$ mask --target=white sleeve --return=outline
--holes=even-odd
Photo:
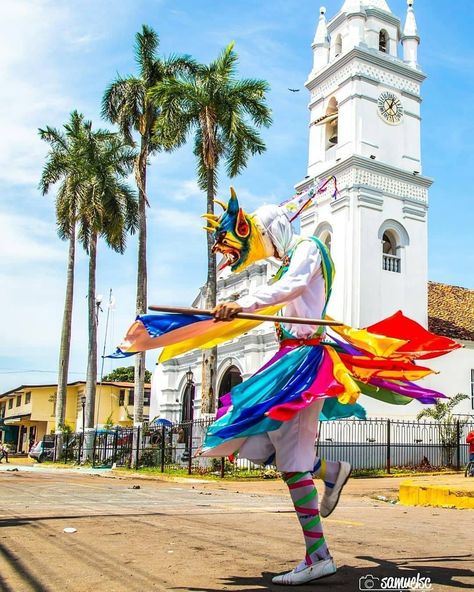
[[[242,307],[243,311],[247,312],[251,312],[263,307],[278,304],[286,303],[298,297],[305,289],[309,281],[318,270],[321,264],[321,258],[319,249],[312,240],[308,240],[300,243],[296,248],[294,252],[288,269],[284,276],[273,284],[267,285],[260,287],[254,292],[237,300],[236,303]]]

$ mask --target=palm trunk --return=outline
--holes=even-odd
[[[65,420],[65,412],[67,393],[68,372],[70,352],[71,331],[73,303],[74,278],[75,256],[75,225],[72,223],[69,240],[66,291],[62,327],[59,357],[59,364],[58,381],[55,411],[55,432],[59,433],[64,426]]]
[[[147,310],[147,242],[146,209],[147,204],[146,195],[146,170],[147,148],[146,139],[142,138],[138,172],[140,179],[139,185],[138,238],[137,292],[136,295],[136,314],[144,314]],[[145,369],[146,356],[144,352],[136,355],[135,360],[134,387],[134,424],[140,424],[143,422],[143,412]]]
[[[217,358],[217,348],[202,351],[202,376],[201,399],[201,413],[214,413],[215,409],[215,401]],[[211,309],[216,305],[217,295],[216,258],[212,252],[213,238],[211,233],[207,233],[207,249],[208,271],[206,287],[206,308]],[[207,213],[214,214],[214,201],[215,169],[208,169],[207,188]]]
[[[88,358],[86,384],[85,421],[85,428],[93,428],[95,423],[94,413],[95,409],[95,405],[97,374],[97,324],[96,291],[96,265],[97,243],[97,235],[94,233],[91,238],[89,247],[88,308]]]

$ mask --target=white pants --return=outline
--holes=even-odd
[[[315,454],[315,441],[317,436],[319,415],[325,400],[319,400],[298,413],[292,420],[284,422],[277,430],[249,437],[244,441],[239,450],[239,457],[243,457],[257,464],[263,464],[275,453],[275,459],[274,463],[279,471],[286,472],[303,472],[310,471],[314,468]]]

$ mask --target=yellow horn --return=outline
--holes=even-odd
[[[233,198],[237,198],[237,196],[235,191],[233,187],[231,185],[230,189],[231,197]]]
[[[223,202],[217,199],[212,200],[219,205],[219,207],[220,205],[225,212],[227,209],[227,205]]]
[[[210,221],[213,221],[217,222],[219,218],[217,215],[213,214],[203,214],[201,217],[206,219]]]
[[[213,228],[208,227],[204,227],[202,228],[208,232],[213,233],[215,232],[215,229]]]
[[[215,229],[219,227],[219,223],[216,217],[212,217],[212,215],[208,214],[207,214],[200,217],[205,218],[208,224]]]

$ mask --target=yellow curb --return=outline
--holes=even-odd
[[[427,481],[423,482],[417,480],[416,482],[410,481],[405,481],[400,484],[399,493],[399,498],[400,504],[408,506],[426,506],[445,507],[463,509],[474,509],[474,480],[466,480],[465,484],[458,484],[454,485],[447,483],[440,483],[435,485]]]

